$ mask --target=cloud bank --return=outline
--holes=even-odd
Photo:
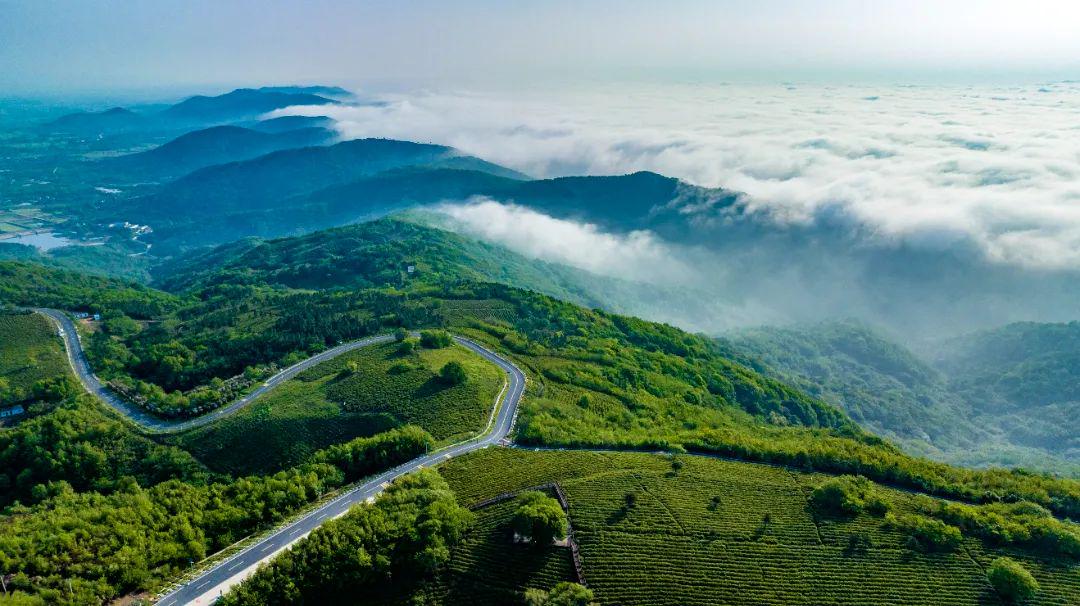
[[[595,225],[559,219],[527,208],[477,196],[461,204],[445,203],[433,209],[450,217],[455,223],[456,230],[505,246],[528,257],[569,266],[606,276],[661,285],[679,285],[689,283],[695,274],[683,257],[687,254],[661,241],[649,231],[634,231],[624,235],[601,231]]]
[[[719,186],[749,193],[751,210],[780,223],[804,223],[839,214],[862,225],[883,242],[942,247],[958,241],[973,241],[990,260],[1027,267],[1080,268],[1080,82],[1014,88],[865,86],[639,85],[555,91],[518,89],[512,92],[426,93],[384,96],[380,106],[289,108],[292,114],[331,114],[344,137],[388,137],[445,144],[538,177],[578,174],[618,174],[650,169],[704,186]]]

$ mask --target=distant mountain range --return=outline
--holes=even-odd
[[[403,141],[367,139],[327,145],[328,135],[300,128],[328,128],[328,118],[289,116],[259,123],[250,118],[289,104],[336,104],[316,87],[273,87],[269,89],[241,89],[216,97],[193,97],[158,114],[199,116],[209,122],[227,115],[248,130],[223,129],[192,133],[138,157],[158,166],[147,173],[176,178],[153,189],[131,188],[139,197],[120,197],[99,203],[88,218],[97,223],[129,222],[150,225],[156,254],[167,255],[194,247],[218,244],[248,236],[271,237],[294,235],[376,217],[405,209],[483,197],[528,208],[554,217],[588,223],[616,237],[647,231],[701,277],[683,285],[728,308],[729,312],[664,319],[713,333],[751,322],[809,322],[839,316],[852,316],[901,331],[913,341],[942,334],[956,334],[1019,320],[1062,321],[1080,317],[1080,272],[1069,269],[1033,269],[990,261],[975,242],[960,241],[930,246],[888,239],[851,217],[824,214],[796,224],[777,217],[742,193],[720,188],[704,188],[651,172],[612,176],[580,176],[538,180],[448,147]],[[102,120],[104,115],[89,114],[70,121]],[[138,119],[126,113],[114,112],[117,121]]]
[[[250,159],[276,151],[301,147],[324,145],[334,140],[336,136],[334,132],[322,127],[309,127],[269,132],[234,126],[217,126],[187,133],[161,146],[145,152],[112,158],[105,162],[104,170],[132,173],[142,178],[153,178],[178,177],[204,167]]]
[[[103,111],[95,112],[79,112],[65,115],[43,125],[46,130],[62,133],[84,135],[109,134],[131,131],[147,127],[149,120],[144,116],[121,107],[114,107]]]
[[[312,106],[337,104],[336,100],[305,92],[282,92],[278,89],[237,89],[225,94],[216,96],[193,96],[162,111],[161,116],[166,119],[179,121],[205,123],[233,121],[257,116],[278,109],[291,106]]]
[[[303,87],[284,86],[255,89],[237,89],[221,95],[213,96],[195,95],[157,112],[139,113],[123,107],[116,107],[102,111],[74,113],[62,116],[41,126],[47,131],[80,135],[112,134],[142,130],[166,130],[203,125],[224,124],[256,119],[269,112],[291,106],[308,106],[333,105],[352,99],[351,93],[338,87],[317,86]],[[322,126],[325,124],[308,124]]]

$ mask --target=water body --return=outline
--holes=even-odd
[[[77,242],[54,233],[33,233],[16,236],[12,238],[0,239],[0,242],[5,243],[20,244],[33,246],[42,251],[48,251],[57,248],[75,244]]]

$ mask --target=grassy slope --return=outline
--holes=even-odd
[[[10,387],[28,395],[35,382],[58,376],[70,376],[70,369],[65,356],[63,346],[52,323],[39,314],[21,314],[17,315],[0,315],[0,378],[6,379]]]
[[[503,383],[499,370],[458,345],[440,350],[422,350],[416,355],[405,357],[396,355],[396,345],[382,345],[361,349],[316,366],[283,385],[236,414],[210,426],[168,438],[168,442],[186,449],[215,470],[239,475],[271,472],[301,463],[315,451],[360,436],[372,435],[403,423],[421,425],[440,443],[448,443],[482,430],[495,397]],[[436,372],[451,359],[464,364],[470,380],[462,385],[447,388],[436,380]],[[343,376],[338,375],[352,361],[358,365],[356,373]],[[407,364],[407,372],[390,370],[398,364]]]
[[[675,474],[667,456],[625,453],[609,454],[491,449],[449,462],[439,468],[463,503],[471,504],[494,495],[557,480],[568,494],[571,517],[582,550],[586,579],[601,604],[998,604],[982,570],[1002,551],[970,537],[956,553],[930,554],[908,550],[903,534],[884,528],[881,519],[862,514],[853,519],[817,519],[807,507],[807,495],[822,477],[771,466],[683,456],[685,466]],[[478,527],[454,553],[447,571],[423,591],[429,603],[507,603],[526,587],[545,587],[569,576],[569,552],[529,554],[528,549],[505,540],[506,507],[490,511],[482,510]],[[1070,604],[1080,593],[1080,577],[1076,563],[1046,559],[1019,550],[1007,554],[1025,563],[1043,587],[1032,604]],[[911,509],[912,495],[887,489],[883,491],[898,513]],[[872,544],[866,551],[848,549],[849,535],[866,532]],[[515,563],[516,574],[506,577],[500,574],[504,561]],[[625,508],[626,493],[637,495],[635,508]]]

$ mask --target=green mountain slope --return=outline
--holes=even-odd
[[[852,321],[785,328],[761,328],[736,332],[725,339],[733,352],[746,357],[755,368],[845,409],[857,422],[877,433],[895,439],[914,452],[963,465],[1014,465],[1056,471],[1074,476],[1080,473],[1076,436],[1080,431],[1076,423],[1075,370],[1075,332],[1070,325],[1019,324],[950,342],[950,346],[933,348],[939,359],[929,363],[877,331]]]
[[[933,352],[934,362],[948,377],[951,388],[969,402],[976,414],[1001,428],[1010,440],[1019,444],[1061,453],[1073,460],[1080,460],[1080,327],[1080,323],[1029,323],[1012,324],[998,329],[979,332],[944,343]]]
[[[138,396],[148,408],[180,416],[230,400],[234,376],[257,381],[273,369],[344,340],[395,329],[442,326],[477,339],[511,357],[530,377],[518,418],[515,440],[529,446],[685,451],[788,466],[780,475],[806,472],[859,473],[887,485],[985,505],[958,513],[932,504],[918,511],[898,505],[896,521],[860,518],[875,545],[894,532],[916,534],[933,520],[949,519],[968,539],[981,541],[998,527],[1009,528],[1008,551],[1032,567],[1054,597],[1071,586],[1042,571],[1039,558],[1050,558],[1067,577],[1075,564],[1059,555],[1069,548],[1072,529],[1048,516],[1080,516],[1080,484],[1039,474],[992,470],[968,470],[915,458],[857,427],[840,409],[747,367],[722,343],[668,326],[582,307],[531,292],[478,280],[435,245],[416,256],[394,236],[397,226],[382,221],[370,232],[342,230],[355,240],[341,249],[323,234],[194,256],[181,291],[170,293],[18,263],[1,264],[0,301],[27,301],[39,296],[58,307],[78,302],[107,318],[85,342],[96,374]],[[82,602],[100,601],[179,573],[187,563],[285,515],[345,481],[342,470],[317,458],[283,473],[200,485],[173,479],[143,490],[126,482],[108,495],[82,490],[38,491],[43,500],[21,516],[0,517],[0,546],[8,569],[26,573],[15,587],[21,591],[60,588],[69,577]],[[635,497],[642,514],[673,517],[662,532],[643,532],[632,541],[652,553],[687,553],[711,535],[671,531],[709,513],[680,516],[684,508],[709,507],[712,494],[691,492],[691,485],[710,491],[729,476],[699,478],[694,463],[673,464],[669,458],[650,457],[666,469],[636,459],[629,474],[593,473],[583,462],[571,465],[577,475],[615,483],[617,488],[573,502],[571,516],[596,508],[600,518],[577,517],[586,533],[601,521],[622,532],[618,514],[630,486],[648,485]],[[745,488],[747,496],[730,502],[769,503],[765,547],[738,551],[747,566],[800,557],[767,540],[770,524],[807,533],[807,541],[826,541],[811,525],[789,527],[786,520],[806,517],[806,488],[795,485],[775,501],[763,481]],[[96,539],[78,554],[78,570],[46,536],[60,527]],[[508,461],[498,478],[561,479],[566,475],[547,464]],[[893,568],[922,555],[898,537],[876,561]],[[805,555],[815,568],[851,565],[844,553],[820,547]],[[355,249],[363,262],[327,276],[337,263],[319,261],[321,254],[342,264]],[[672,574],[693,574],[696,558],[671,558]],[[935,557],[936,568],[903,568],[901,577],[957,563],[950,555]],[[738,539],[751,529],[733,525],[737,534],[720,541],[729,548],[754,547]],[[627,512],[627,529],[650,530],[636,512]],[[682,597],[704,587],[679,594],[662,584],[648,591]],[[409,264],[434,272],[426,278],[406,271]],[[670,485],[683,473],[695,476],[688,486]],[[729,519],[765,523],[737,510]],[[457,485],[461,494],[487,489]],[[866,579],[889,578],[871,570]],[[288,271],[274,273],[279,261]]]

